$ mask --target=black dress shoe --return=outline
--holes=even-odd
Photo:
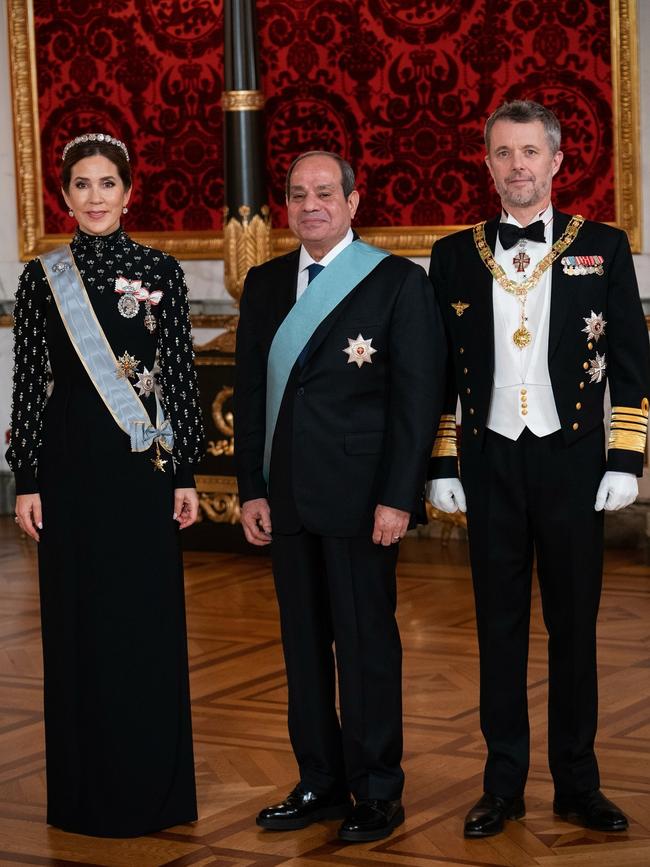
[[[390,836],[394,828],[398,826],[404,822],[404,809],[400,800],[391,801],[374,799],[358,800],[353,811],[340,827],[338,835],[340,839],[351,842],[365,842],[377,840]]]
[[[349,793],[336,790],[320,795],[305,789],[299,783],[283,802],[263,809],[257,817],[256,824],[263,828],[271,830],[296,830],[304,828],[315,822],[328,819],[342,819],[349,815],[353,807]]]
[[[464,834],[465,838],[478,838],[496,835],[504,830],[505,819],[521,819],[525,814],[525,806],[523,797],[505,798],[485,792],[481,798],[468,813],[465,819]]]
[[[553,804],[553,812],[563,819],[577,821],[588,828],[605,832],[620,832],[628,829],[628,820],[621,810],[604,796],[600,790],[596,789],[591,792],[571,795],[562,795],[556,794]]]

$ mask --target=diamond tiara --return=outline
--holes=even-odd
[[[121,141],[107,134],[101,133],[91,133],[78,136],[66,144],[62,153],[62,160],[64,161],[70,148],[82,143],[91,142],[103,142],[120,148],[123,152],[127,161],[129,161],[129,155],[125,144]]]

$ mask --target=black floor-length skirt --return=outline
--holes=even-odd
[[[93,390],[72,388],[54,395],[47,407],[38,474],[44,524],[39,547],[39,565],[44,661],[48,823],[68,831],[97,836],[134,837],[197,818],[190,712],[183,579],[179,534],[173,515],[173,479],[171,458],[164,473],[154,470],[151,453],[132,454],[127,441]]]

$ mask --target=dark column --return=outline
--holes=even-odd
[[[225,0],[224,8],[225,74],[225,88],[222,98],[222,107],[224,111],[224,155],[225,177],[224,240],[225,285],[232,296],[238,301],[245,276],[251,266],[266,261],[271,255],[270,224],[264,173],[264,140],[263,117],[264,97],[260,89],[257,55],[257,35],[255,9],[255,0]]]

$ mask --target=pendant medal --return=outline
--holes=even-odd
[[[127,292],[121,296],[118,302],[118,310],[122,316],[129,319],[134,317],[137,315],[139,308],[139,303],[134,294]]]
[[[165,471],[165,466],[168,461],[162,458],[160,451],[159,443],[156,440],[156,455],[151,461],[154,467],[154,471],[158,470],[164,473]]]
[[[532,338],[532,333],[523,325],[513,333],[512,338],[515,345],[521,350],[525,349],[526,347],[530,345]]]
[[[144,324],[147,329],[151,334],[155,331],[157,326],[157,322],[156,318],[153,314],[151,308],[151,303],[148,298],[145,303],[145,308],[146,312],[144,318]]]

